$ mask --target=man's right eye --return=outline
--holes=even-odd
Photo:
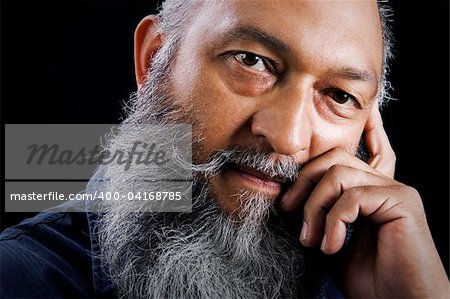
[[[257,55],[253,53],[247,52],[241,52],[243,53],[238,53],[234,55],[234,56],[237,61],[245,66],[260,72],[267,71],[269,71],[266,64],[270,62],[266,62],[266,58]]]
[[[330,89],[326,89],[323,93],[331,98],[337,103],[341,105],[344,105],[348,107],[356,107],[360,106],[358,101],[355,97],[348,93],[342,90],[335,88],[328,88]]]

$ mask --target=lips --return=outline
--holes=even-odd
[[[238,165],[233,163],[229,165],[229,170],[237,175],[236,178],[249,188],[259,192],[263,192],[269,194],[272,196],[278,196],[282,191],[286,185],[287,180],[280,177],[275,177],[245,165]]]
[[[250,167],[242,165],[235,165],[239,168],[237,169],[242,172],[255,177],[263,181],[270,182],[275,182],[279,184],[283,184],[287,181],[286,180],[279,177],[274,177],[262,172]]]

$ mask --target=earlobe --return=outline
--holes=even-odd
[[[135,67],[135,71],[136,81],[139,89],[141,88],[146,78],[145,78],[149,67],[150,67],[152,59],[154,55],[162,44],[162,34],[159,30],[159,24],[158,17],[154,15],[151,15],[144,18],[139,24],[136,29],[135,34],[135,48],[134,53]]]

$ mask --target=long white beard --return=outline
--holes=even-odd
[[[243,206],[239,217],[233,219],[222,213],[210,197],[207,189],[202,189],[195,199],[192,213],[135,213],[132,205],[118,204],[110,209],[99,221],[99,238],[102,256],[107,262],[112,279],[121,297],[134,298],[296,298],[305,295],[302,286],[303,265],[300,249],[295,240],[282,230],[271,218],[272,203],[254,194],[240,194]]]

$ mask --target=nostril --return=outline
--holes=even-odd
[[[255,136],[260,137],[267,137],[267,133],[265,129],[261,126],[256,125],[252,125],[251,129],[251,133]]]

